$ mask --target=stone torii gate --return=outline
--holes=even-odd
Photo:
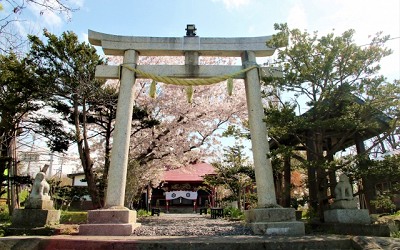
[[[231,74],[256,65],[256,57],[262,57],[271,56],[276,50],[266,47],[265,43],[271,36],[247,38],[201,38],[196,36],[176,37],[143,37],[110,35],[89,30],[89,41],[92,45],[101,46],[106,55],[123,56],[123,65],[127,67],[113,66],[96,66],[96,78],[111,79],[120,79],[120,86],[109,174],[106,205],[105,209],[88,211],[88,223],[79,227],[80,234],[89,235],[130,235],[136,226],[136,212],[124,208],[124,202],[132,113],[134,102],[134,86],[136,78],[146,78],[146,77],[127,68],[128,67],[152,74],[165,77],[186,78],[209,78],[217,76]],[[246,220],[255,233],[304,234],[304,223],[296,222],[294,209],[277,208],[271,162],[266,156],[269,151],[269,146],[267,138],[267,129],[263,121],[264,115],[261,98],[259,70],[265,75],[281,76],[280,70],[273,68],[254,68],[234,77],[245,79],[245,86],[254,163],[258,198],[258,209],[246,210]],[[138,55],[143,56],[185,56],[185,65],[137,65]],[[233,57],[241,57],[242,66],[213,65],[198,65],[198,59],[199,55],[204,56]]]

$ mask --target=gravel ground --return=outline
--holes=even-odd
[[[220,218],[211,220],[210,215],[188,214],[160,214],[160,216],[149,216],[138,218],[136,221],[142,225],[134,230],[133,235],[140,236],[211,236],[218,235],[216,236],[239,235],[253,235],[253,234],[250,228],[244,226],[244,222],[238,221],[230,221]]]

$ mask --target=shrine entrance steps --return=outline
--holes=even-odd
[[[170,207],[169,209],[169,213],[182,214],[193,214],[194,212],[194,211],[193,207]]]

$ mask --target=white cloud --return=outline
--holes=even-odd
[[[90,42],[88,40],[88,34],[86,33],[81,33],[81,35],[79,37],[80,42],[84,42],[86,43]]]
[[[296,4],[294,7],[293,6],[289,12],[289,15],[287,21],[289,28],[292,29],[297,28],[301,30],[302,31],[306,29],[307,29],[307,19],[305,11],[303,7],[299,5]]]
[[[399,16],[400,6],[400,2],[396,0],[378,2],[370,0],[354,0],[350,1],[346,0],[336,0],[335,3],[340,8],[334,13],[326,18],[339,34],[349,29],[355,29],[356,33],[355,38],[361,42],[369,41],[368,36],[374,34],[379,31],[384,31],[385,34],[390,34],[393,36],[399,35],[400,29],[400,20]]]
[[[339,7],[336,12],[326,17],[329,24],[324,27],[319,33],[320,35],[324,35],[332,31],[333,27],[335,30],[335,34],[338,35],[349,29],[354,29],[356,33],[354,36],[355,42],[359,45],[368,44],[371,40],[370,35],[374,36],[377,32],[382,31],[384,35],[389,35],[393,38],[400,36],[400,17],[399,13],[400,9],[400,1],[396,0],[392,0],[382,1],[378,3],[376,1],[368,0],[354,0],[350,1],[346,0],[335,0],[335,4]],[[383,58],[381,62],[382,69],[380,73],[388,77],[389,81],[393,79],[399,79],[400,45],[399,39],[396,39],[386,42],[387,47],[392,49],[394,53],[391,56]]]
[[[71,6],[77,6],[78,8],[83,7],[84,1],[85,0],[72,0],[72,1],[70,0],[69,3],[71,3]]]
[[[250,0],[213,0],[213,2],[215,2],[222,1],[225,5],[228,10],[230,10],[234,8],[238,9],[241,6],[249,4]]]
[[[59,28],[64,24],[64,20],[56,13],[50,11],[42,10],[44,9],[40,6],[36,4],[30,4],[29,3],[28,8],[32,14],[36,17],[36,22],[43,24],[40,26],[44,26],[49,28],[49,30],[53,29],[54,28]]]
[[[250,33],[248,34],[253,34],[255,30],[255,27],[251,25],[249,28],[248,32]]]

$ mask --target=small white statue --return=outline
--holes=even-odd
[[[349,179],[347,175],[343,174],[339,176],[339,181],[337,184],[334,190],[335,196],[335,201],[344,200],[352,200],[354,199],[353,194],[352,187],[349,181]]]
[[[45,179],[45,175],[43,172],[39,172],[36,176],[33,183],[32,191],[29,197],[31,199],[50,200],[49,191],[49,185]]]

